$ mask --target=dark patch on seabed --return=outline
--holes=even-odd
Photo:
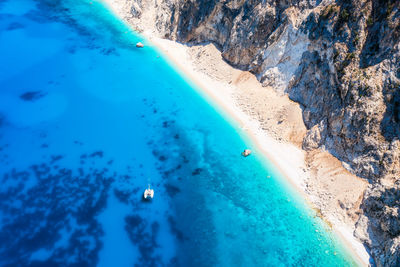
[[[156,239],[160,227],[159,223],[153,222],[150,226],[146,221],[146,220],[137,215],[133,215],[125,218],[126,224],[126,230],[132,242],[138,245],[139,250],[140,254],[139,262],[134,265],[137,266],[155,266],[159,265],[162,261],[159,256],[154,256],[154,251],[158,246]]]
[[[9,31],[20,29],[25,27],[24,26],[23,24],[16,22],[12,22],[14,23],[10,23],[7,28],[8,32]]]
[[[44,265],[51,266],[57,266],[69,262],[82,266],[95,265],[98,260],[98,253],[102,246],[100,239],[103,234],[101,227],[96,217],[106,206],[108,192],[113,180],[104,170],[95,170],[78,175],[74,170],[66,168],[59,168],[55,171],[52,167],[54,159],[58,160],[59,156],[53,156],[51,162],[34,165],[25,170],[18,170],[14,169],[4,174],[1,180],[2,185],[10,185],[2,188],[0,194],[0,209],[3,217],[0,235],[0,264],[12,266]],[[50,257],[44,262],[30,260],[31,255],[40,249],[49,250]],[[62,233],[69,236],[66,244],[55,245],[63,239]],[[73,221],[77,222],[75,227]]]
[[[134,194],[138,193],[139,190],[135,190],[131,191],[124,190],[114,189],[114,194],[120,202],[124,203],[125,204],[129,204],[131,194],[133,193]]]
[[[20,98],[25,101],[35,101],[45,96],[48,93],[46,93],[39,91],[29,91],[20,95]]]
[[[112,172],[106,168],[96,168],[92,167],[88,170],[83,166],[73,169],[63,166],[63,155],[51,155],[48,162],[33,165],[26,169],[18,170],[14,168],[4,173],[0,180],[0,214],[2,214],[2,225],[0,233],[0,266],[65,266],[66,264],[76,266],[95,266],[99,260],[99,251],[103,248],[102,238],[104,234],[102,227],[97,218],[107,206],[108,195],[114,193],[120,201],[133,206],[133,198],[140,195],[139,188],[134,188],[124,192],[113,187],[114,182],[125,178],[134,179],[134,176],[123,173]],[[153,256],[154,250],[159,246],[156,242],[159,226],[158,222],[151,223],[150,228],[146,229],[147,220],[137,215],[129,215],[126,219],[126,230],[132,242],[140,248],[142,266],[156,265],[162,260]],[[80,155],[84,157],[90,157],[94,160],[99,161],[95,166],[104,166],[103,152],[99,150],[92,153]],[[45,250],[48,256],[45,260],[31,259],[36,252]]]
[[[206,204],[205,197],[203,190],[205,186],[202,182],[212,179],[211,174],[198,165],[202,156],[199,153],[195,148],[196,147],[179,127],[178,123],[173,120],[163,120],[162,125],[163,133],[162,140],[153,140],[148,143],[154,157],[159,160],[156,166],[163,179],[163,185],[167,194],[171,200],[170,208],[173,212],[175,216],[168,216],[168,221],[171,233],[174,234],[178,246],[176,257],[170,261],[173,266],[211,266],[215,265],[217,257],[215,254],[217,241],[215,235],[215,230],[212,220],[212,215]]]
[[[4,125],[5,121],[5,119],[4,114],[3,116],[0,112],[0,128]]]
[[[170,197],[173,197],[180,192],[182,191],[177,187],[173,185],[169,184],[165,184],[165,187],[166,191]]]

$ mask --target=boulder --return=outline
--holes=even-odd
[[[242,152],[242,156],[246,157],[250,155],[251,154],[251,150],[250,149],[246,149]]]

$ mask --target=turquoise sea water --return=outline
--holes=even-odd
[[[101,2],[85,0],[0,0],[0,266],[295,266],[354,266],[355,262],[333,235],[288,185],[268,161],[260,156],[257,150],[249,158],[241,158],[240,153],[245,147],[252,147],[251,142],[229,118],[221,113],[215,105],[206,102],[156,51],[109,12]],[[150,202],[144,202],[141,197],[149,182],[155,188],[155,198]],[[138,49],[133,45],[138,41],[145,42],[146,48]]]

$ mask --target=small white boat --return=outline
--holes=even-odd
[[[148,199],[148,198],[152,199],[154,196],[154,190],[150,188],[150,186],[149,184],[147,190],[146,188],[143,195],[144,199]]]
[[[138,42],[137,44],[136,42],[136,47],[139,48],[143,48],[144,46],[144,44],[140,42]]]

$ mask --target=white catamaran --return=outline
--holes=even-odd
[[[146,188],[143,195],[144,199],[148,199],[148,198],[152,199],[154,196],[154,190],[150,188],[150,184],[149,183],[147,190]]]

